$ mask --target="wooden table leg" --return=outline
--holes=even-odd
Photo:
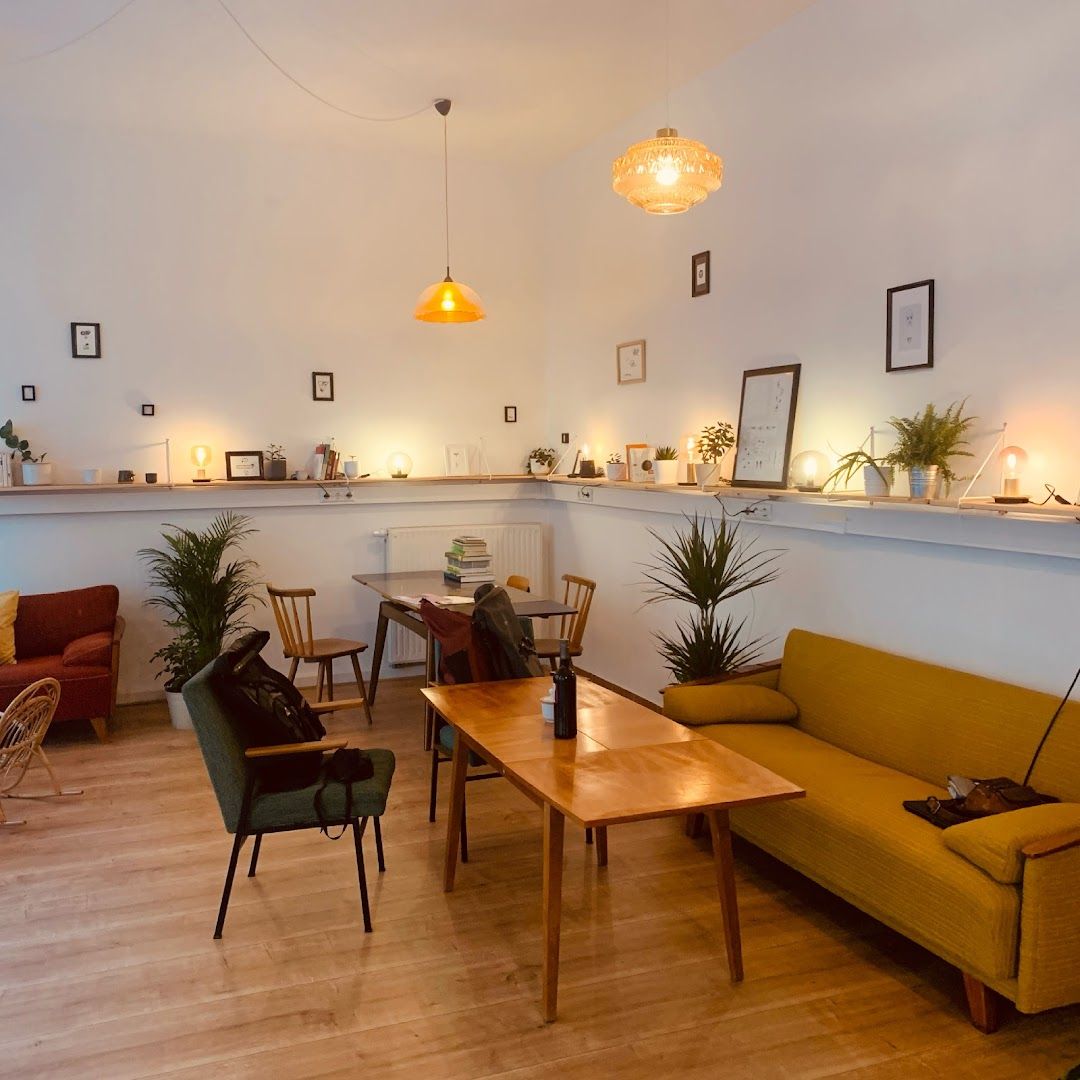
[[[596,843],[597,867],[603,867],[607,866],[608,860],[608,830],[606,826],[596,827],[595,833]]]
[[[721,906],[727,956],[731,981],[738,982],[743,980],[743,969],[741,939],[735,882],[729,816],[727,810],[709,810],[707,816],[711,831],[717,881]]]
[[[561,920],[561,900],[563,865],[563,847],[565,819],[561,812],[548,804],[544,804],[543,905],[544,951],[542,969],[542,1003],[545,1022],[553,1022],[557,1015],[558,978]]]
[[[383,610],[384,605],[380,604],[372,664],[368,699],[370,704],[374,705],[377,691],[388,626],[388,620]]]
[[[426,636],[425,673],[426,686],[436,686],[437,654],[437,643],[429,629]],[[425,698],[424,711],[424,751],[431,750],[434,736],[435,720],[435,709]]]
[[[447,836],[445,852],[444,879],[444,892],[453,891],[459,847],[460,833],[464,802],[469,756],[469,751],[459,732],[455,731],[454,747],[451,768],[450,804],[447,816]]]

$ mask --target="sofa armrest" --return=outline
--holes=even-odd
[[[348,739],[337,738],[318,741],[252,747],[245,750],[245,758],[254,759],[283,756],[291,754],[319,752],[341,749],[348,745]]]
[[[112,639],[113,645],[118,645],[124,635],[126,628],[126,621],[123,616],[117,615],[115,619]]]
[[[946,847],[968,860],[997,881],[1007,884],[1017,884],[1023,879],[1025,859],[1043,857],[1072,846],[1080,845],[1080,803],[1057,803],[1026,808],[958,824],[944,830],[942,836]]]
[[[106,668],[110,667],[113,653],[113,643],[110,634],[106,631],[84,635],[69,642],[64,648],[61,658],[62,667],[79,667]]]

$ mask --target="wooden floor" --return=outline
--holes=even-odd
[[[737,988],[728,984],[713,868],[705,841],[688,841],[672,819],[618,827],[611,831],[609,868],[596,870],[576,829],[568,833],[559,1023],[545,1026],[539,1014],[540,813],[503,781],[469,785],[470,863],[460,869],[455,894],[441,892],[442,825],[426,822],[428,756],[423,753],[416,681],[384,682],[370,732],[352,712],[330,720],[333,733],[357,732],[352,744],[394,748],[399,765],[384,825],[388,870],[379,878],[369,853],[375,933],[361,932],[352,845],[305,832],[266,838],[256,880],[239,876],[222,942],[211,937],[229,847],[193,735],[170,729],[162,705],[122,709],[109,746],[78,725],[57,727],[49,749],[65,783],[85,787],[82,798],[4,805],[28,825],[0,832],[0,1072],[3,1077],[424,1077],[842,1077],[858,1080],[1057,1078],[1080,1059],[1080,1008],[1012,1020],[994,1037],[977,1034],[965,1017],[959,976],[949,967],[746,845],[737,850],[747,978]]]

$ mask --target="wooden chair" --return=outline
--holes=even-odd
[[[553,638],[537,638],[535,642],[535,652],[539,658],[548,660],[554,668],[559,656],[559,640],[569,640],[571,656],[576,657],[582,654],[582,642],[596,586],[594,581],[570,574],[564,574],[562,578],[564,585],[563,603],[576,609],[575,614],[562,616],[559,621],[558,636]]]
[[[299,662],[318,664],[317,701],[323,701],[324,684],[328,701],[334,701],[333,660],[348,656],[351,660],[354,676],[368,724],[372,723],[369,701],[358,656],[369,647],[366,642],[337,638],[317,638],[313,636],[310,600],[317,594],[313,588],[283,589],[267,584],[267,589],[282,642],[284,656],[290,659],[289,679],[294,682]]]
[[[56,712],[60,697],[60,684],[55,678],[45,678],[35,682],[20,692],[0,717],[0,797],[15,798],[40,798],[83,794],[81,789],[62,789],[41,744]],[[13,792],[34,764],[42,764],[48,773],[54,789],[50,792],[32,793]],[[25,824],[24,820],[8,821],[0,804],[0,826]]]
[[[512,574],[507,577],[506,584],[508,588],[512,588],[527,593],[531,592],[531,584],[530,579],[526,576],[518,574]]]

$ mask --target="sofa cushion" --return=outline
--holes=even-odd
[[[115,624],[119,599],[118,589],[110,584],[55,593],[22,595],[19,602],[19,614],[15,626],[15,642],[17,656],[24,658],[61,654],[68,643],[85,635],[106,631],[111,633]]]
[[[723,682],[709,685],[675,686],[664,690],[664,715],[683,724],[694,726],[715,723],[756,723],[793,722],[798,716],[798,708],[791,699],[777,691],[763,686]]]
[[[62,653],[61,662],[64,667],[80,666],[101,667],[111,667],[112,655],[112,634],[108,632],[99,632],[78,638],[66,645]]]
[[[1058,702],[1052,695],[903,657],[834,638],[794,629],[787,639],[778,688],[798,704],[800,729],[859,756],[936,785],[944,784],[948,775],[957,774],[979,778],[999,776],[1023,777],[1041,736]],[[1048,793],[1072,801],[1080,801],[1080,702],[1067,706],[1039,762],[1032,784]]]
[[[942,836],[947,847],[970,861],[999,882],[1018,883],[1022,880],[1024,861],[1022,850],[1029,843],[1080,827],[1080,803],[1060,803],[1026,808],[959,824],[943,830]]]
[[[53,720],[85,719],[109,716],[112,681],[110,667],[92,666],[64,666],[60,654],[19,660],[15,664],[0,666],[0,710],[5,709],[20,691],[41,678],[54,677],[61,683],[60,700]]]
[[[17,590],[0,591],[0,666],[13,664],[16,658],[14,629],[17,613],[19,594]]]
[[[941,831],[903,810],[902,801],[947,793],[918,779],[853,755],[787,725],[724,725],[697,728],[700,732],[807,789],[805,799],[734,809],[731,816],[735,831],[875,917],[972,974],[999,980],[1015,976],[1020,899],[1018,888],[998,882],[946,847]]]

